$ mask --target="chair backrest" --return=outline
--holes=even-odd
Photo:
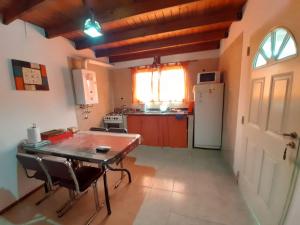
[[[16,156],[21,165],[27,170],[31,170],[36,171],[43,172],[43,170],[41,166],[42,159],[39,156],[35,155],[28,154],[24,153],[17,153],[17,155]]]
[[[54,158],[43,158],[42,161],[51,176],[56,178],[57,179],[73,181],[75,185],[76,191],[80,192],[79,191],[79,185],[74,171],[72,167],[72,163],[66,160],[62,161]]]
[[[92,127],[91,126],[90,131],[95,131],[106,132],[109,131],[105,128],[101,127]]]
[[[109,127],[108,132],[119,133],[128,133],[127,129],[125,128],[110,128]]]
[[[28,173],[28,170],[32,170],[39,173],[44,175],[48,182],[51,187],[52,187],[52,181],[51,177],[48,172],[42,161],[42,158],[38,157],[40,156],[30,154],[22,153],[17,153],[16,158],[17,156],[17,159],[20,163],[24,169],[27,177],[31,178],[34,176],[30,176]]]

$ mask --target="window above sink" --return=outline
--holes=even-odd
[[[158,104],[163,106],[167,104],[176,103],[183,103],[186,99],[186,75],[184,67],[181,65],[163,66],[159,68],[135,69],[133,72],[134,102],[149,104]]]

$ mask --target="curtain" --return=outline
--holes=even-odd
[[[181,65],[175,65],[173,66],[164,66],[161,68],[160,77],[160,101],[163,102],[169,102],[167,101],[176,102],[180,102],[184,101],[185,97],[185,76],[184,71]]]
[[[181,65],[185,75],[184,78],[185,76],[185,95],[184,102],[186,103],[191,99],[189,95],[191,86],[191,82],[190,75],[188,72],[188,62],[182,62]]]
[[[187,63],[181,63],[183,64],[167,65],[162,65],[159,69],[153,68],[142,68],[144,69],[134,68],[132,70],[133,94],[133,103],[148,102],[186,102],[188,98],[188,88],[189,80],[187,72]]]
[[[150,101],[156,101],[158,100],[158,96],[153,96],[153,92],[158,92],[158,91],[154,89],[157,88],[157,84],[153,81],[158,81],[158,70],[155,70],[151,68],[145,68],[141,69],[137,68],[133,68],[131,72],[132,72],[132,83],[133,91],[132,89],[133,95],[133,103],[138,103]]]

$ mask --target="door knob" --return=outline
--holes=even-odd
[[[287,144],[286,145],[283,156],[283,160],[286,160],[286,156],[288,148],[295,149],[296,147],[296,143],[293,141],[292,141]]]
[[[299,135],[295,132],[290,132],[292,133],[283,133],[282,135],[286,137],[291,137],[292,139],[296,139],[298,136]]]

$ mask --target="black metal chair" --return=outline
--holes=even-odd
[[[107,132],[108,131],[107,128],[99,127],[92,127],[91,126],[90,131],[96,131],[103,132]]]
[[[128,132],[126,128],[110,128],[109,127],[108,132],[117,133],[128,133]]]
[[[52,194],[56,191],[53,186],[57,183],[56,179],[52,178],[45,167],[42,161],[42,158],[37,155],[35,155],[24,153],[17,153],[16,157],[19,162],[22,166],[24,170],[27,177],[29,178],[33,178],[44,181],[45,183],[45,190],[46,194],[42,199],[35,203],[38,205],[48,198]],[[31,173],[32,175],[29,174]]]
[[[97,186],[97,181],[104,173],[103,169],[89,166],[82,166],[74,169],[71,162],[66,160],[62,162],[63,161],[58,161],[54,159],[48,159],[46,158],[42,160],[50,176],[54,177],[57,181],[59,186],[67,188],[69,191],[70,200],[60,208],[57,212],[59,217],[63,216],[73,205],[83,194],[85,194],[87,189],[91,186],[93,187],[94,197],[95,201],[96,211],[89,219],[86,224],[90,224],[100,209]]]

